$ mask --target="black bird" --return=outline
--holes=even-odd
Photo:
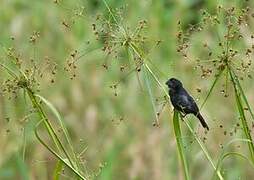
[[[184,88],[181,82],[178,80],[174,78],[170,78],[166,83],[169,89],[169,94],[171,102],[176,110],[180,111],[181,112],[185,115],[189,114],[193,114],[198,118],[202,125],[202,126],[208,130],[210,129],[202,116],[199,111],[199,109],[193,98],[192,98]]]

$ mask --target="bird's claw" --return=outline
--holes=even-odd
[[[181,119],[183,120],[184,118],[187,114],[180,112]]]

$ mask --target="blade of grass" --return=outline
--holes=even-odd
[[[254,163],[254,145],[252,139],[252,137],[250,133],[246,117],[245,115],[243,106],[242,101],[240,94],[243,95],[241,92],[241,89],[238,93],[239,86],[238,86],[236,81],[237,77],[232,73],[231,69],[229,69],[229,72],[231,79],[234,88],[236,101],[238,110],[240,117],[242,126],[244,130],[245,137],[251,141],[248,144],[248,146],[252,162]]]
[[[44,123],[46,127],[46,129],[53,142],[56,146],[59,152],[61,152],[59,144],[57,141],[57,140],[54,134],[52,126],[50,124],[47,119],[46,115],[38,103],[33,93],[30,89],[26,89],[26,91],[34,107],[35,108],[37,109],[37,113],[41,119]]]
[[[145,68],[143,75],[144,74],[145,81],[147,89],[148,89],[148,93],[150,98],[150,100],[152,104],[153,109],[155,116],[156,120],[156,124],[158,127],[159,123],[159,120],[157,115],[156,108],[153,95],[152,92],[151,84],[150,83],[149,76]]]
[[[248,102],[247,97],[246,97],[241,85],[238,78],[237,78],[235,73],[232,69],[230,72],[232,73],[233,77],[235,77],[235,82],[237,86],[239,89],[244,101],[247,106],[253,120],[254,122],[254,113],[253,113],[251,108]]]
[[[239,113],[242,124],[246,138],[250,140],[250,142],[248,144],[251,157],[251,158],[254,163],[254,146],[252,140],[251,133],[250,135],[249,129],[245,115],[242,103],[240,98],[238,94],[235,94],[237,103],[237,106]]]
[[[51,123],[47,117],[47,116],[40,104],[37,100],[36,97],[32,91],[28,88],[26,88],[28,95],[34,107],[37,111],[37,113],[41,119],[44,123],[46,127],[46,129],[51,138],[58,149],[59,152],[63,152],[66,157],[70,163],[72,167],[75,167],[71,157],[67,151],[66,147],[63,144],[57,134]]]
[[[63,120],[59,113],[53,105],[48,100],[41,96],[37,94],[35,94],[35,96],[40,98],[52,112],[56,117],[61,127],[62,128],[68,142],[71,147],[71,142],[70,137],[66,128],[63,122]]]
[[[200,111],[201,110],[207,101],[211,94],[214,88],[217,83],[217,82],[219,79],[224,70],[221,70],[217,76],[215,78],[215,80],[214,80],[212,85],[210,89],[209,90],[209,91],[202,104],[200,107]]]
[[[71,172],[74,172],[77,176],[83,180],[86,180],[86,178],[82,175],[74,168],[73,167],[70,163],[69,160],[67,160],[63,158],[51,148],[45,143],[39,135],[38,132],[37,127],[38,129],[39,125],[44,121],[42,120],[39,122],[38,122],[34,130],[36,138],[38,139],[40,143],[54,155],[55,155],[58,160],[59,160],[68,167],[73,171]]]
[[[179,153],[183,168],[184,168],[184,171],[185,179],[188,180],[190,179],[190,177],[188,165],[186,157],[186,153],[184,151],[184,147],[182,139],[181,129],[179,121],[180,121],[179,118],[179,112],[176,110],[174,110],[173,121],[173,123],[175,135],[176,140],[178,149],[178,153]]]
[[[78,165],[78,161],[76,155],[74,151],[73,146],[71,142],[70,137],[66,128],[63,122],[63,120],[60,114],[57,110],[48,100],[41,96],[37,94],[35,94],[35,96],[40,98],[47,106],[52,112],[56,117],[63,131],[65,136],[70,149],[71,149],[73,158],[75,159],[75,165],[76,169]]]

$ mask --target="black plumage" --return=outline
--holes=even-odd
[[[194,114],[199,120],[201,122],[202,126],[208,130],[210,129],[202,116],[199,111],[199,109],[193,98],[192,98],[184,88],[181,82],[178,80],[174,78],[170,78],[166,83],[169,89],[169,94],[171,102],[176,110],[177,110],[181,112],[185,114],[184,115],[190,114]]]

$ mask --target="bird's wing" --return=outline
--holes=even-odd
[[[188,96],[188,98],[191,103],[190,102],[191,110],[193,110],[194,115],[195,114],[199,112],[199,109],[196,103],[192,97],[190,96]]]
[[[186,93],[182,94],[180,97],[182,98],[179,98],[178,105],[185,113],[196,113],[198,112],[198,108],[194,100],[191,96]]]

